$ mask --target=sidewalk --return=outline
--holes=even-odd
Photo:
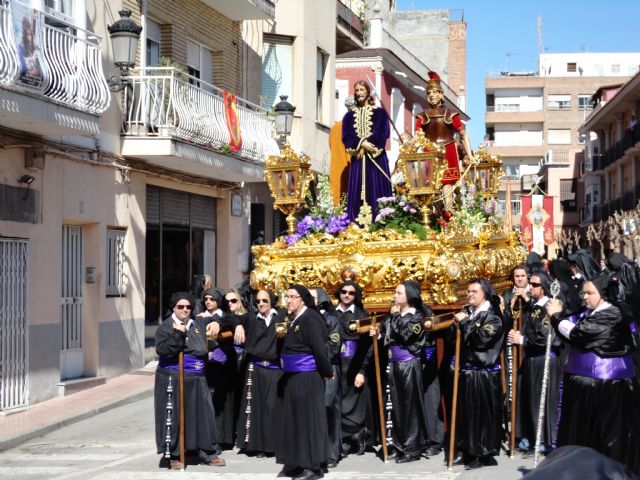
[[[33,405],[22,411],[0,417],[0,452],[14,447],[26,441],[106,411],[153,395],[155,364],[150,364],[143,368],[124,375],[107,380],[106,383],[65,397],[56,397]]]

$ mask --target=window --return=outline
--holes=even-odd
[[[577,183],[577,179],[560,179],[560,201],[562,210],[566,212],[573,212],[577,211],[576,197]]]
[[[324,53],[320,50],[317,51],[316,74],[316,119],[318,122],[322,122],[323,117],[322,113],[323,109],[322,95],[323,97],[323,79],[325,74],[326,68],[328,61],[328,55]]]
[[[574,62],[570,62],[568,63],[567,64],[567,72],[576,72],[577,70],[577,64]]]
[[[614,74],[619,74],[620,72],[620,64],[613,64],[611,67],[611,73]]]
[[[45,0],[45,11],[50,14],[56,16],[56,14],[61,15],[67,19],[72,19],[74,15],[74,0]]]
[[[591,95],[585,94],[582,94],[578,95],[578,104],[579,110],[588,110],[593,109],[593,106],[591,102]]]
[[[125,294],[124,271],[124,247],[126,230],[115,228],[107,228],[107,273],[106,292],[107,296],[122,296]]]
[[[521,215],[521,194],[517,193],[512,195],[511,202],[511,214],[514,215]]]
[[[262,61],[261,84],[261,106],[269,109],[278,102],[281,95],[288,95],[291,103],[293,83],[292,85],[293,57],[292,46],[293,42],[293,38],[273,35],[264,35],[264,44]]]
[[[571,129],[548,129],[548,137],[547,144],[571,144]]]
[[[208,49],[192,41],[187,40],[187,66],[188,74],[196,78],[194,79],[189,79],[190,83],[200,87],[200,82],[195,79],[200,79],[208,84],[213,84],[213,58],[211,50]]]
[[[160,46],[161,30],[160,25],[152,20],[148,19],[146,27],[147,28],[146,53],[146,66],[151,67],[159,66],[160,50]]]
[[[547,105],[548,109],[553,109],[566,110],[571,109],[571,96],[568,94],[549,94],[547,98]]]

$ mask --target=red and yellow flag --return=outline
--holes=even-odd
[[[553,196],[543,195],[522,195],[521,199],[522,213],[522,239],[525,244],[529,246],[530,250],[542,255],[544,254],[544,244],[548,245],[554,242]]]
[[[231,151],[235,152],[241,149],[242,145],[242,138],[237,107],[237,100],[236,96],[229,92],[223,90],[223,97],[224,109],[226,124],[230,137],[229,146]]]

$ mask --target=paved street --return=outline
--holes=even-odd
[[[14,480],[45,479],[145,480],[175,478],[194,479],[216,478],[224,480],[253,480],[274,479],[280,468],[273,459],[256,459],[230,452],[223,454],[228,466],[219,469],[200,465],[189,466],[185,472],[174,472],[158,468],[160,456],[155,453],[153,423],[153,398],[145,399],[117,408],[35,439],[13,449],[0,453],[0,477]],[[466,471],[461,467],[456,467],[453,472],[446,472],[442,456],[405,465],[385,464],[378,460],[371,452],[361,457],[351,456],[324,477],[328,480],[346,479],[404,479],[408,480],[457,479],[463,480],[480,479],[513,479],[522,477],[521,469],[531,467],[532,460],[510,459],[501,455],[498,467],[486,467],[476,471]]]

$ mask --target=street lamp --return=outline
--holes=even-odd
[[[288,95],[281,95],[280,97],[281,101],[276,104],[273,108],[276,115],[275,124],[276,132],[280,138],[281,141],[286,141],[286,137],[291,134],[293,119],[293,114],[296,108],[287,101]]]
[[[135,67],[137,49],[142,27],[130,18],[132,12],[129,10],[119,10],[120,18],[111,25],[107,27],[110,35],[114,57],[114,63],[120,70],[120,79],[112,76],[109,81],[109,87],[111,91],[116,92],[125,88],[128,83],[128,79],[129,69]]]

